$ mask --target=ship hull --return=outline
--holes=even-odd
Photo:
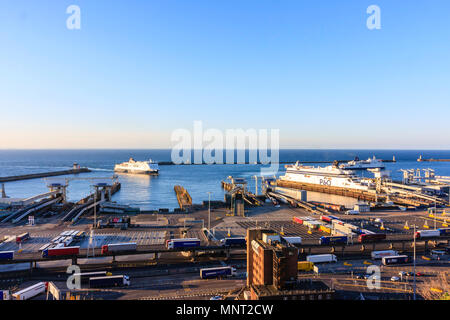
[[[156,170],[144,170],[130,169],[126,169],[116,168],[115,167],[114,172],[121,173],[133,174],[146,175],[158,175],[160,171]]]
[[[359,170],[374,169],[378,168],[383,169],[385,168],[385,166],[375,165],[368,165],[366,166],[343,166],[342,169],[347,170]]]

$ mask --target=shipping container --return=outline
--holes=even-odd
[[[360,243],[364,243],[381,241],[386,239],[386,234],[382,234],[381,233],[377,234],[363,234],[359,235],[358,240]]]
[[[207,268],[200,269],[200,278],[203,279],[219,278],[233,276],[236,274],[236,269],[232,267],[228,266],[225,267]]]
[[[45,282],[39,282],[39,283],[19,291],[13,294],[13,299],[18,300],[27,300],[45,292],[47,288],[47,283]]]
[[[293,221],[294,223],[303,224],[303,219],[302,219],[299,217],[293,217]]]
[[[321,224],[322,224],[321,222],[317,221],[313,220],[315,221],[304,221],[303,224],[307,227],[313,229],[318,229]]]
[[[450,236],[450,228],[442,228],[438,229],[440,233],[440,236]]]
[[[318,263],[337,262],[337,257],[333,254],[320,254],[318,255],[308,255],[306,259],[306,260],[315,264]]]
[[[117,276],[95,277],[93,277],[89,278],[89,287],[92,288],[105,288],[110,287],[129,286],[130,284],[130,280],[128,276],[124,275],[117,275]]]
[[[404,255],[399,255],[395,256],[390,256],[382,257],[382,264],[385,265],[404,264],[409,262],[409,260],[408,256]]]
[[[415,237],[419,239],[422,238],[435,237],[439,237],[440,235],[440,231],[436,229],[437,230],[420,230],[416,232]]]
[[[78,255],[80,247],[62,247],[60,248],[49,248],[42,251],[42,257],[45,258],[55,256],[61,256]]]
[[[382,251],[372,251],[371,253],[371,257],[373,260],[382,259],[383,257],[396,256],[398,255],[398,252],[394,250],[384,250]]]
[[[327,225],[321,225],[319,228],[320,231],[330,234],[332,230],[332,226],[329,224]]]
[[[312,271],[314,266],[314,263],[309,261],[298,261],[297,265],[298,267],[298,271],[309,272],[307,271]]]
[[[344,225],[344,222],[338,219],[333,219],[332,217],[332,225],[337,225],[335,224]]]
[[[345,234],[349,234],[353,232],[353,229],[349,228],[349,227],[342,224],[342,225],[338,223],[334,223],[336,224],[333,224],[333,228],[337,231],[339,231]]]
[[[0,260],[13,260],[14,258],[14,251],[1,251],[0,254]]]
[[[346,237],[348,236],[322,236],[319,240],[319,244],[324,245],[334,244],[339,243],[347,243],[348,238]]]
[[[102,252],[100,253],[104,254],[113,252],[126,251],[136,251],[137,249],[137,244],[135,243],[116,243],[118,244],[113,244],[103,245],[102,248]]]

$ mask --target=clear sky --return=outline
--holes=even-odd
[[[316,0],[115,0],[0,0],[0,148],[163,148],[171,146],[170,135],[177,127],[192,130],[194,120],[202,120],[205,128],[280,129],[281,147],[300,148],[450,148],[450,0],[415,1],[349,0],[334,1]],[[81,10],[81,30],[66,29],[67,6],[77,4]],[[381,30],[368,30],[366,8],[374,3],[381,8]]]

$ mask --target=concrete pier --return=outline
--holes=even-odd
[[[76,168],[78,169],[73,169],[60,171],[41,173],[14,176],[4,177],[0,177],[0,183],[24,180],[32,179],[49,177],[74,174],[91,172],[92,171],[87,168]]]

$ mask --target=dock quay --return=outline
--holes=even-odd
[[[327,215],[331,214],[331,212],[324,208],[319,207],[305,201],[300,200],[275,192],[268,192],[268,196],[278,199],[278,200],[283,201],[283,200],[288,203],[292,206],[295,207],[299,207],[304,209],[307,211],[316,215]]]
[[[120,182],[114,182],[111,186],[106,192],[103,190],[99,190],[95,196],[95,192],[77,202],[69,212],[62,217],[62,222],[67,221],[72,221],[73,224],[78,220],[81,215],[93,208],[100,205],[110,199],[113,194],[120,190],[121,186]]]
[[[450,159],[431,159],[433,158],[427,159],[422,159],[420,158],[416,161],[421,162],[450,162]]]
[[[221,185],[224,190],[231,194],[235,196],[235,195],[240,194],[242,199],[248,204],[251,205],[262,205],[262,201],[254,194],[246,189],[247,182],[243,179],[230,177],[229,178],[231,182],[221,181]]]
[[[187,190],[184,187],[177,185],[175,186],[174,187],[174,191],[175,191],[178,203],[181,210],[188,209],[192,206],[192,199],[190,195]]]
[[[0,177],[0,183],[17,181],[33,179],[51,177],[56,176],[67,175],[92,172],[91,171],[91,170],[87,168],[78,168],[74,169],[66,170],[61,171],[49,172],[30,174],[5,177]]]
[[[277,180],[276,184],[278,187],[282,187],[312,191],[329,194],[351,197],[360,200],[368,201],[373,202],[377,202],[379,199],[375,193],[368,192],[356,190],[352,189],[352,190],[344,188],[339,187],[327,186],[312,184],[295,182],[289,181]]]

